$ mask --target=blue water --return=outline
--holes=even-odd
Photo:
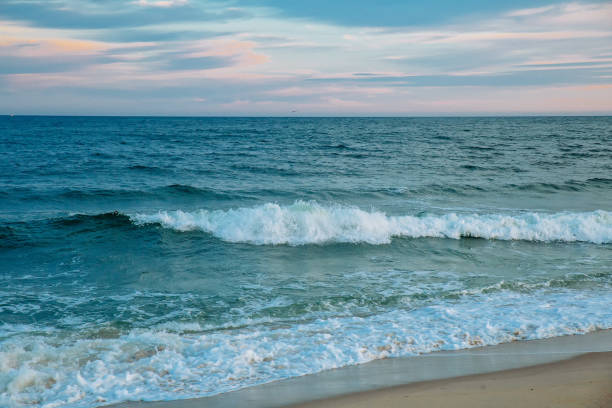
[[[142,118],[0,117],[0,406],[91,407],[130,399],[159,400],[211,395],[261,383],[377,359],[520,340],[584,333],[612,326],[612,117],[472,118]]]

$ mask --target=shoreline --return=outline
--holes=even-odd
[[[109,408],[190,408],[247,407],[251,408],[278,407],[312,408],[334,406],[360,406],[361,401],[370,401],[364,406],[377,406],[383,398],[385,406],[399,406],[406,403],[405,393],[424,392],[423,402],[432,406],[444,402],[438,388],[455,390],[448,395],[466,395],[455,387],[460,383],[469,388],[475,380],[496,385],[488,391],[476,391],[466,404],[478,403],[473,399],[479,396],[490,402],[490,398],[502,398],[506,391],[510,392],[507,396],[514,405],[512,393],[519,392],[524,385],[520,381],[522,377],[540,372],[538,390],[548,389],[532,395],[545,398],[553,392],[554,384],[544,387],[542,381],[548,378],[557,378],[559,383],[565,384],[560,391],[580,393],[571,386],[582,378],[592,376],[590,385],[606,382],[604,389],[612,389],[612,330],[608,329],[580,335],[572,335],[536,340],[527,340],[453,351],[441,351],[422,355],[376,360],[368,363],[340,368],[309,375],[281,380],[206,397],[154,402],[124,402],[105,406]],[[498,382],[498,378],[516,378],[519,382],[513,385],[507,381]],[[565,372],[580,373],[576,379],[562,377]],[[587,393],[593,389],[583,384],[581,390]],[[437,394],[441,399],[434,402]],[[612,400],[605,400],[612,405]]]
[[[399,407],[423,408],[436,407],[471,408],[488,407],[510,408],[521,407],[529,408],[552,407],[564,408],[587,407],[612,407],[612,352],[594,352],[555,362],[495,372],[414,383],[376,390],[360,392],[287,406],[287,408],[355,408],[378,407],[392,408]]]

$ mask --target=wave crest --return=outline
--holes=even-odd
[[[139,225],[157,223],[164,227],[180,231],[202,230],[228,242],[241,242],[261,245],[280,244],[298,245],[330,243],[328,242],[383,244],[389,243],[393,237],[423,238],[430,237],[459,239],[465,237],[504,240],[549,241],[607,243],[612,242],[612,213],[600,210],[582,213],[523,213],[514,215],[494,214],[463,214],[451,213],[442,215],[406,216],[389,216],[379,211],[365,211],[355,207],[339,206],[324,206],[316,202],[296,201],[293,205],[284,206],[274,203],[267,203],[256,207],[209,211],[201,210],[193,212],[173,211],[162,211],[152,214],[137,214],[130,216],[131,221]]]

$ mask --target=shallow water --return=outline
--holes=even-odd
[[[88,407],[130,399],[172,399],[209,395],[269,381],[387,357],[592,331],[612,327],[612,118],[170,118],[0,117],[0,360],[0,405]]]

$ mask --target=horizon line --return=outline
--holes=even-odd
[[[501,113],[497,114],[451,114],[395,115],[391,114],[387,115],[360,115],[356,114],[340,115],[248,115],[250,114],[240,115],[229,114],[225,115],[183,115],[161,114],[54,114],[0,114],[0,117],[73,117],[128,118],[486,118],[490,118],[551,117],[612,117],[612,112],[608,113],[588,113],[584,114],[568,113],[538,113],[530,114],[526,113],[516,114]]]

